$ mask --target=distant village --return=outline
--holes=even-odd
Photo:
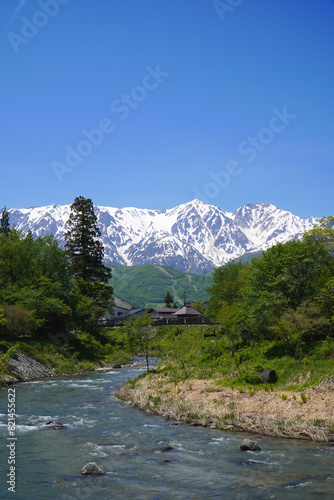
[[[185,301],[181,308],[167,307],[151,308],[147,309],[143,308],[133,309],[126,307],[125,303],[116,297],[114,298],[114,317],[108,320],[108,325],[111,321],[115,325],[119,325],[129,320],[136,318],[146,312],[150,315],[155,325],[178,324],[212,324],[212,322],[204,315],[200,312],[194,309],[190,304]]]

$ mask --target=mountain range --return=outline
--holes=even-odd
[[[228,212],[218,206],[210,205],[196,199],[190,202],[165,210],[153,210],[130,207],[121,209],[101,206],[94,207],[105,251],[105,261],[113,266],[130,266],[146,264],[167,265],[187,272],[204,274],[216,267],[245,254],[265,250],[277,242],[283,243],[294,238],[298,239],[316,224],[318,219],[314,217],[303,219],[286,210],[280,209],[271,204],[247,204],[232,212]],[[67,221],[70,214],[70,205],[52,205],[25,209],[9,209],[10,224],[25,232],[31,230],[34,236],[42,236],[52,233],[63,248],[64,243],[64,234],[67,229]]]

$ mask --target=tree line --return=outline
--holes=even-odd
[[[303,351],[308,349],[312,342],[332,337],[334,333],[334,217],[328,217],[323,219],[299,241],[292,240],[284,244],[278,243],[248,264],[240,262],[231,262],[213,271],[213,284],[208,290],[211,296],[208,306],[208,315],[220,324],[220,334],[228,339],[232,356],[241,346],[251,342],[260,342],[264,340],[276,340],[282,349],[297,359],[303,356]]]
[[[91,199],[80,196],[74,200],[68,222],[68,229],[65,235],[65,250],[61,249],[52,235],[34,238],[30,230],[26,233],[10,227],[8,210],[4,207],[0,221],[0,333],[2,338],[14,339],[27,334],[41,338],[51,332],[61,332],[68,331],[68,325],[79,330],[93,333],[102,318],[108,313],[112,313],[113,299],[113,289],[108,284],[112,272],[103,263],[104,252],[93,204]]]

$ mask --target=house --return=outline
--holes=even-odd
[[[138,317],[142,315],[144,311],[143,307],[142,309],[133,309],[117,316],[115,319],[115,324],[118,324]]]
[[[172,325],[179,324],[197,324],[206,323],[208,320],[202,316],[202,314],[191,307],[190,304],[185,303],[183,307],[178,309],[170,308],[153,308],[148,311],[154,321],[154,325],[164,325],[168,324]]]
[[[114,305],[113,310],[115,318],[116,318],[121,315],[130,311],[131,309],[131,305],[124,301],[123,301],[117,297],[114,296]]]
[[[188,304],[185,304],[182,308],[177,310],[174,314],[174,318],[176,316],[182,318],[189,317],[193,318],[202,316],[202,314],[194,309]]]

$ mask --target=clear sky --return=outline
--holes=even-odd
[[[95,205],[165,209],[198,198],[231,211],[247,203],[271,203],[303,217],[333,215],[334,147],[334,0],[2,0],[0,4],[1,36],[0,48],[1,64],[0,207],[19,208],[42,205],[72,203],[76,196],[91,197]]]

